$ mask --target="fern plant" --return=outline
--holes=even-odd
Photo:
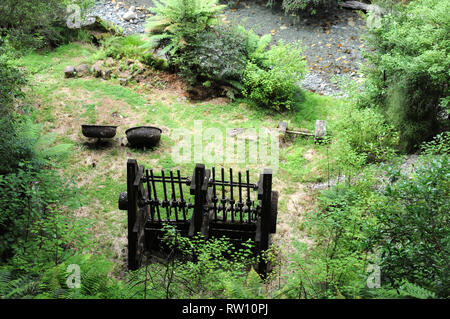
[[[193,37],[218,22],[217,16],[225,6],[219,5],[217,0],[154,0],[154,7],[149,10],[155,14],[147,21],[147,30],[150,34],[149,42],[143,46],[144,48],[153,49],[163,46],[162,54],[168,53],[172,55],[191,41]]]

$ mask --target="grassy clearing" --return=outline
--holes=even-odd
[[[155,80],[153,85],[142,83],[126,87],[120,86],[118,80],[103,81],[92,77],[72,79],[65,79],[62,72],[67,65],[76,65],[84,62],[92,63],[95,57],[100,55],[97,48],[87,44],[73,43],[51,52],[33,53],[21,59],[21,63],[32,75],[32,95],[36,110],[36,121],[43,124],[45,132],[54,132],[58,134],[58,142],[73,143],[73,154],[61,164],[64,175],[69,179],[73,178],[82,196],[80,206],[74,213],[80,218],[90,218],[96,221],[92,231],[95,250],[117,261],[121,266],[126,235],[126,214],[117,208],[118,194],[126,189],[126,162],[130,157],[154,169],[180,169],[183,175],[190,175],[196,163],[178,165],[172,160],[171,151],[176,142],[169,135],[174,129],[183,128],[194,130],[194,121],[201,120],[203,129],[211,127],[218,128],[225,134],[227,128],[276,128],[280,120],[288,121],[290,128],[307,128],[313,130],[316,119],[326,119],[333,116],[333,106],[344,102],[306,92],[300,105],[291,112],[281,114],[249,106],[242,100],[230,102],[221,98],[199,103],[188,101],[179,89]],[[298,223],[299,210],[306,206],[292,204],[293,200],[298,202],[298,196],[305,196],[302,183],[321,181],[327,176],[323,168],[326,161],[326,147],[315,145],[312,138],[297,138],[280,147],[280,166],[274,177],[274,188],[280,192],[280,224]],[[154,150],[136,150],[121,146],[120,138],[125,138],[125,129],[139,125],[156,125],[164,129],[160,146]],[[101,147],[97,147],[81,135],[81,125],[93,123],[119,125],[115,140]],[[245,165],[231,165],[237,169],[251,168],[252,180],[256,180],[264,165],[260,164]],[[225,163],[206,163],[221,166],[230,167]],[[281,228],[279,237],[285,232]]]

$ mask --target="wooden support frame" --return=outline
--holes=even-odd
[[[143,166],[139,166],[136,160],[130,159],[127,163],[127,192],[122,192],[119,197],[119,209],[127,210],[128,228],[128,269],[135,270],[141,266],[145,252],[158,250],[161,244],[162,230],[165,223],[173,225],[182,236],[192,237],[199,233],[206,239],[225,236],[238,245],[249,240],[255,241],[256,246],[254,252],[260,254],[270,248],[270,235],[276,231],[278,193],[272,191],[272,169],[264,169],[257,184],[250,184],[248,169],[245,173],[245,182],[241,171],[235,177],[231,168],[229,170],[229,178],[225,179],[225,170],[221,168],[221,178],[216,178],[216,171],[214,167],[210,170],[205,168],[204,164],[197,164],[191,177],[181,177],[178,169],[176,177],[171,170],[168,175],[162,169],[160,177],[155,175],[152,169],[148,170]],[[255,266],[261,276],[265,277],[270,269],[270,264],[265,260],[261,259]],[[189,192],[194,203],[187,202],[183,192],[183,186],[189,186]],[[163,194],[158,195],[156,184],[162,184]],[[257,190],[257,197],[253,201],[250,194]],[[193,213],[188,220],[187,215]],[[165,211],[166,217],[162,216]]]

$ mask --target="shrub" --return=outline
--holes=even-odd
[[[105,51],[105,55],[116,59],[127,58],[134,58],[134,59],[142,57],[144,54],[144,50],[142,47],[145,43],[145,42],[140,35],[135,34],[124,37],[112,36],[105,39],[102,44]]]
[[[0,53],[0,116],[4,116],[11,113],[13,110],[13,103],[15,99],[25,96],[21,90],[21,87],[27,83],[24,73],[15,66],[13,61],[8,55]]]
[[[279,110],[291,109],[297,101],[299,90],[299,83],[303,78],[306,72],[306,63],[302,56],[302,51],[299,43],[284,44],[281,40],[269,50],[264,52],[259,45],[255,51],[250,53],[251,58],[245,70],[243,80],[244,87],[243,94],[258,105]]]
[[[82,10],[85,10],[95,2],[91,0],[78,0],[74,1],[66,0],[29,0],[25,1],[3,0],[0,5],[0,15],[2,18],[0,21],[0,34],[9,38],[12,45],[18,50],[40,48],[50,45],[57,45],[63,42],[70,34],[77,33],[77,30],[68,29],[66,25],[66,5],[73,3],[79,5]]]
[[[257,298],[263,296],[262,290],[263,286],[260,278],[250,266],[256,261],[252,256],[252,248],[254,244],[250,242],[244,243],[239,249],[227,237],[206,239],[199,235],[189,238],[180,236],[173,227],[167,225],[164,229],[165,233],[163,239],[164,248],[168,253],[167,257],[168,261],[165,265],[155,263],[136,271],[131,278],[131,283],[139,284],[139,296],[150,298]]]
[[[377,204],[373,211],[378,221],[370,230],[371,245],[380,251],[381,279],[397,288],[405,280],[435,293],[440,297],[448,298],[450,294],[450,274],[448,269],[450,250],[450,223],[448,217],[448,213],[450,209],[449,193],[450,185],[450,174],[448,154],[422,158],[411,176],[402,175],[399,171],[393,171],[391,179],[396,181],[386,188],[383,199]]]
[[[282,7],[286,14],[291,14],[301,12],[305,12],[312,15],[316,14],[318,10],[325,9],[332,6],[336,6],[337,2],[336,0],[282,0]],[[268,3],[271,7],[275,4],[276,0],[269,0]]]
[[[0,174],[5,174],[10,173],[17,169],[20,162],[23,161],[31,161],[34,155],[33,144],[34,141],[23,134],[20,131],[23,127],[18,120],[10,116],[6,116],[1,118],[0,119]]]
[[[148,21],[147,26],[147,30],[150,34],[149,41],[145,47],[151,49],[163,47],[162,53],[168,53],[172,55],[189,43],[193,41],[195,37],[209,27],[217,23],[216,15],[225,7],[217,4],[218,0],[163,0],[154,2],[155,7],[149,10],[155,14]]]
[[[240,27],[214,26],[217,22],[216,16],[223,6],[218,6],[216,0],[200,1],[166,0],[161,3],[157,2],[155,10],[156,15],[149,19],[148,27],[151,34],[150,40],[145,47],[154,49],[160,47],[164,48],[159,54],[168,54],[171,66],[177,71],[193,86],[200,84],[209,88],[221,88],[231,99],[237,94],[242,94],[260,106],[281,110],[291,108],[296,101],[296,94],[298,90],[298,82],[305,76],[306,64],[302,57],[299,43],[285,45],[282,41],[267,51],[266,49],[271,39],[270,35],[259,37],[253,32]]]
[[[45,169],[50,166],[48,160],[60,158],[69,154],[70,145],[64,144],[53,146],[56,135],[50,134],[41,136],[40,127],[33,123],[28,119],[20,121],[13,121],[9,119],[0,119],[0,156],[2,160],[0,164],[0,184],[2,191],[0,195],[0,234],[1,240],[0,255],[3,260],[13,256],[17,253],[26,251],[25,246],[37,245],[33,238],[41,238],[47,236],[46,227],[52,230],[51,224],[57,217],[52,214],[52,205],[62,197],[63,190],[62,183],[55,171]],[[40,249],[30,249],[27,253],[38,253]]]
[[[331,125],[332,131],[336,145],[334,146],[336,150],[335,155],[341,155],[344,157],[339,159],[346,162],[344,158],[349,157],[353,153],[363,158],[363,163],[372,163],[390,160],[395,153],[395,148],[398,142],[398,134],[391,125],[387,124],[383,115],[375,109],[360,109],[352,104],[344,104],[339,111],[341,115]]]
[[[318,198],[318,209],[305,214],[302,226],[310,238],[314,238],[314,243],[310,245],[302,242],[294,241],[293,244],[296,251],[292,256],[292,262],[289,268],[292,272],[286,286],[283,290],[286,295],[291,298],[357,298],[365,284],[367,257],[364,245],[366,238],[365,228],[376,222],[370,214],[372,203],[378,201],[378,196],[372,189],[374,180],[369,171],[365,176],[352,185],[340,185],[321,192]]]
[[[179,72],[190,84],[194,85],[200,83],[207,85],[208,82],[218,86],[223,85],[235,85],[239,90],[246,64],[248,55],[245,44],[245,36],[233,28],[219,26],[208,32],[204,32],[200,33],[196,36],[194,41],[186,45],[184,50],[175,55],[172,61],[174,65],[178,68]]]
[[[423,141],[428,140],[441,131],[448,128],[448,115],[445,111],[445,102],[448,98],[450,77],[448,71],[450,67],[450,51],[448,31],[449,22],[448,15],[450,8],[449,2],[436,0],[420,0],[411,2],[408,6],[394,6],[394,11],[385,15],[382,19],[380,25],[370,29],[367,39],[371,47],[376,50],[367,52],[368,64],[363,70],[367,77],[365,93],[359,103],[364,106],[380,106],[385,113],[388,120],[400,133],[400,146],[402,150],[413,151]]]

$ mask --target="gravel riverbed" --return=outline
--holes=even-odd
[[[303,88],[325,95],[343,95],[335,83],[333,77],[347,76],[357,81],[360,76],[358,72],[359,66],[363,61],[361,50],[364,46],[361,37],[365,29],[365,21],[354,11],[337,8],[329,9],[312,17],[305,16],[301,17],[287,16],[280,10],[276,8],[270,8],[265,5],[266,0],[242,0],[237,8],[226,8],[220,18],[224,24],[238,23],[260,35],[271,33],[273,43],[281,39],[287,43],[295,41],[301,41],[304,48],[304,55],[308,63],[309,72],[302,84]],[[110,21],[123,28],[124,34],[145,33],[145,21],[150,15],[148,8],[153,6],[153,0],[100,0],[91,10],[90,15],[99,17],[105,20]],[[137,18],[127,21],[123,19],[130,6],[135,6]]]

